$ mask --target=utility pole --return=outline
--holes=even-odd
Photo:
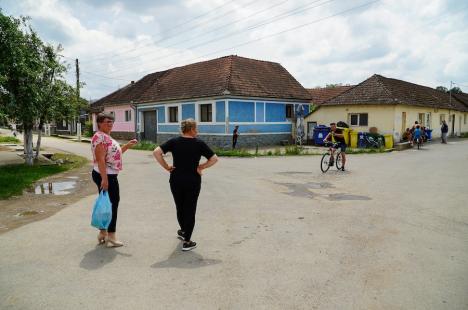
[[[79,66],[79,61],[77,57],[75,61],[76,71],[76,96],[77,96],[76,100],[77,105],[79,104],[80,100],[80,83],[79,79],[80,75]],[[76,125],[76,129],[78,136],[79,141],[81,141],[81,128],[77,128],[80,127],[81,127],[81,123],[79,118],[78,121],[78,123],[76,123],[76,116],[74,116],[74,120],[73,120]],[[78,124],[79,122],[79,126]]]

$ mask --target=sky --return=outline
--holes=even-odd
[[[62,46],[63,61],[71,65],[66,78],[73,84],[75,77],[75,58],[80,61],[80,80],[86,83],[80,94],[87,99],[98,99],[150,73],[228,55],[235,55],[280,63],[306,88],[337,84],[356,84],[375,74],[433,87],[441,85],[449,88],[451,80],[464,91],[468,93],[468,2],[464,0],[270,0],[125,0],[118,1],[91,0],[0,0],[0,7],[5,15],[31,16],[31,25],[45,42]]]

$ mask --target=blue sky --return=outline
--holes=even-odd
[[[149,73],[187,64],[232,54],[281,63],[305,87],[323,86],[332,83],[356,84],[375,73],[434,87],[440,85],[449,86],[451,79],[468,93],[468,2],[461,0],[415,0],[411,1],[397,0],[288,0],[253,1],[249,0],[183,0],[165,1],[143,0],[108,1],[90,0],[40,0],[0,0],[0,6],[5,14],[31,16],[31,23],[45,41],[63,45],[65,60],[71,63],[78,57],[81,64],[81,79],[87,84],[81,93],[87,98],[99,98]],[[74,77],[74,66],[67,77],[72,81]]]

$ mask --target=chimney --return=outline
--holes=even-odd
[[[132,86],[135,82],[133,81],[131,81]]]

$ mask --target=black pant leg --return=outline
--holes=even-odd
[[[184,197],[183,192],[181,187],[176,184],[170,182],[170,186],[173,197],[176,207],[176,209],[177,219],[181,230],[184,231],[184,225],[183,220],[182,207],[184,203]]]
[[[184,188],[184,196],[183,213],[184,223],[185,241],[190,241],[194,229],[195,223],[195,219],[197,204],[198,199],[200,191],[200,184],[192,184],[191,186]]]
[[[110,200],[112,204],[112,219],[107,230],[107,231],[112,233],[116,231],[116,225],[117,221],[118,209],[120,198],[119,185],[117,175],[108,175],[109,185],[108,192]]]
[[[234,135],[233,140],[232,148],[235,149],[237,142],[237,136],[235,136]]]

